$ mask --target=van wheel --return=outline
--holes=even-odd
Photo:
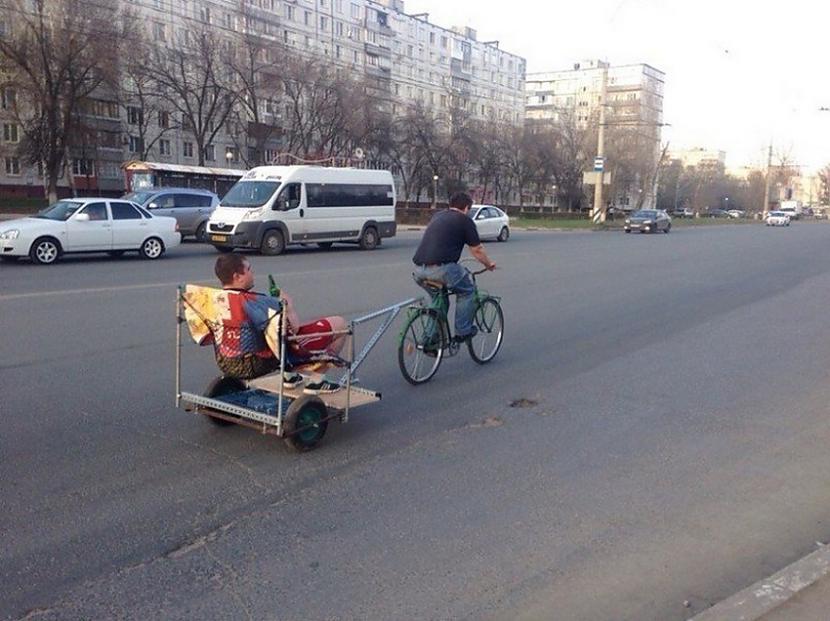
[[[195,234],[195,240],[200,243],[205,243],[207,240],[206,227],[206,223],[202,222],[197,228]]]
[[[364,230],[359,243],[361,248],[365,250],[374,250],[379,244],[379,240],[377,230],[373,227],[368,227]]]
[[[260,249],[262,254],[272,256],[280,255],[285,250],[285,241],[281,232],[277,230],[271,230],[266,232],[263,237]]]

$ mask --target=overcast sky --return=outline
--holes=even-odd
[[[819,107],[830,107],[830,77],[828,73],[830,6],[823,0],[788,0],[784,2],[762,2],[758,0],[698,0],[694,2],[646,0],[512,0],[508,2],[485,2],[481,0],[406,0],[405,8],[408,13],[430,12],[430,22],[446,27],[467,25],[478,30],[479,40],[500,39],[502,49],[527,58],[529,72],[569,68],[575,62],[590,58],[603,58],[614,64],[645,62],[666,73],[664,120],[673,126],[664,128],[664,138],[674,148],[701,147],[726,151],[728,167],[765,163],[765,147],[773,140],[775,152],[786,153],[807,172],[830,164],[830,112],[818,112]]]

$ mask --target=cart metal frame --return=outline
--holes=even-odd
[[[276,388],[263,386],[262,378],[241,382],[248,388],[252,387],[276,396],[276,416],[217,399],[182,390],[182,325],[185,321],[184,314],[184,286],[177,286],[176,308],[176,331],[175,406],[261,431],[282,438],[286,437],[285,422],[286,407],[302,394],[301,389],[287,390],[284,384],[282,372],[286,366],[286,352],[288,345],[300,337],[288,336],[287,323],[287,313],[281,313],[281,336],[279,381]],[[345,404],[342,398],[343,392],[319,395],[329,412],[327,419],[348,422],[354,397],[363,405],[380,400],[380,393],[353,385],[356,371],[392,324],[402,309],[422,300],[422,298],[411,298],[351,320],[346,330],[323,333],[350,336],[347,357],[348,365],[338,383],[345,389]],[[355,327],[379,318],[384,319],[355,358]],[[303,335],[306,339],[323,334]]]

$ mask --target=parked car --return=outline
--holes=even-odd
[[[736,209],[732,209],[727,211],[729,217],[736,219],[744,218],[746,214],[747,213],[743,210]]]
[[[727,218],[731,217],[728,211],[721,209],[710,209],[706,212],[706,216],[710,218]]]
[[[694,213],[691,208],[677,208],[672,212],[671,216],[679,218],[694,218]]]
[[[167,216],[175,218],[179,224],[179,229],[182,236],[193,236],[198,241],[203,242],[207,241],[207,222],[220,201],[219,197],[211,191],[197,188],[157,188],[157,189],[137,191],[127,194],[122,198],[132,201],[160,216]]]
[[[128,251],[138,251],[145,259],[157,259],[167,250],[180,244],[181,237],[178,231],[178,224],[174,218],[155,216],[132,202],[99,198],[78,198],[61,200],[32,217],[11,220],[0,223],[0,259],[9,262],[28,255],[34,263],[51,265],[66,253],[106,252],[113,256],[119,256]]]
[[[501,242],[508,241],[510,234],[509,218],[506,213],[497,207],[486,205],[473,205],[470,209],[469,216],[475,222],[480,238],[485,239],[494,239]]]
[[[790,222],[791,220],[790,215],[782,211],[772,211],[767,215],[766,222],[766,226],[790,226]]]
[[[669,233],[671,229],[671,217],[663,210],[639,210],[632,213],[625,221],[624,231],[629,234],[632,230],[638,230],[642,233],[653,233],[661,230],[665,233]]]

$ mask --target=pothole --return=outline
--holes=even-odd
[[[536,400],[524,398],[520,398],[512,401],[510,405],[511,408],[515,408],[528,409],[537,406],[539,402]]]

